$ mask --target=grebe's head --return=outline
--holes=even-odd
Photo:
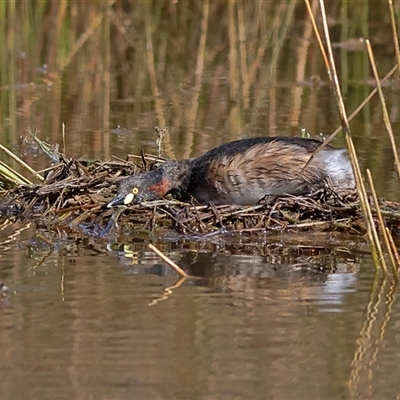
[[[117,195],[107,206],[109,208],[122,205],[129,205],[132,203],[136,204],[147,201],[157,200],[163,197],[170,189],[168,182],[164,177],[163,170],[160,168],[148,172],[136,174],[121,181]]]

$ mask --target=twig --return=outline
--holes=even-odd
[[[52,246],[54,246],[54,243],[41,234],[39,234],[41,233],[37,234],[37,238],[41,239],[43,241],[49,245]]]
[[[169,258],[166,256],[152,244],[148,244],[148,247],[154,252],[164,261],[170,266],[180,275],[186,278],[190,276],[182,269]]]
[[[157,126],[154,128],[157,134],[157,138],[156,142],[158,149],[158,158],[160,158],[162,157],[163,149],[163,141],[166,134],[168,134],[169,129],[167,128],[162,128],[159,126]],[[144,158],[144,154],[142,154],[143,159]]]
[[[66,131],[65,123],[63,121],[62,126],[62,134],[63,150],[63,154],[66,155],[66,139],[65,135]]]

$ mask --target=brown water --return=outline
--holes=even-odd
[[[397,288],[388,280],[376,278],[366,238],[324,233],[266,233],[251,237],[231,237],[223,234],[204,237],[183,237],[171,231],[118,233],[114,238],[102,239],[82,233],[40,231],[30,222],[0,222],[0,322],[0,377],[1,399],[395,399],[400,398]],[[170,127],[164,146],[164,155],[179,158],[194,156],[229,140],[260,135],[300,135],[302,127],[314,137],[334,131],[340,124],[334,98],[329,89],[326,72],[302,2],[78,2],[23,2],[0,9],[0,16],[6,16],[1,32],[0,140],[38,170],[51,164],[29,141],[27,130],[40,130],[39,138],[62,144],[61,123],[66,123],[66,156],[108,159],[146,151],[157,153],[155,125]],[[386,2],[330,2],[327,9],[342,88],[348,110],[353,111],[374,86],[367,58],[358,37],[371,37],[381,77],[393,67],[393,46]],[[363,171],[370,167],[379,195],[399,200],[398,182],[393,167],[393,157],[376,97],[350,123]],[[399,83],[392,78],[383,88],[395,134],[399,127]],[[182,281],[146,247],[152,242],[195,278]],[[345,144],[339,136],[334,145]],[[1,153],[2,161],[13,163]]]
[[[239,245],[171,244],[168,255],[189,272],[201,278],[188,280],[176,288],[176,276],[146,249],[130,252],[121,248],[110,251],[111,243],[88,240],[70,242],[67,237],[54,249],[32,238],[31,228],[18,225],[19,231],[12,242],[2,244],[1,278],[6,284],[1,304],[2,399],[110,398],[125,399],[259,398],[296,399],[323,398],[394,398],[399,394],[398,340],[400,333],[396,318],[399,305],[389,284],[374,282],[373,266],[369,257],[356,252],[352,254],[333,247],[329,255],[295,252],[282,256],[266,243],[258,245],[258,254],[249,254],[248,248]]]

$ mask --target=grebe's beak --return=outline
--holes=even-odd
[[[116,206],[124,205],[126,204],[125,201],[126,196],[122,194],[118,194],[112,201],[107,204],[107,208],[110,208]]]
[[[135,197],[133,193],[128,193],[127,195],[119,194],[109,203],[108,203],[107,207],[110,208],[114,206],[119,206],[123,205],[127,206],[132,203],[132,202],[134,198]]]

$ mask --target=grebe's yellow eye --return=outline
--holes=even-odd
[[[140,190],[136,187],[135,186],[132,190],[132,192],[135,196],[139,191]]]

